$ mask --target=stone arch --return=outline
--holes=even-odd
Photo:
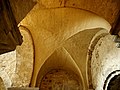
[[[62,70],[68,72],[72,72],[73,74],[74,76],[74,74],[77,75],[78,80],[80,81],[80,85],[81,89],[80,90],[82,89],[85,90],[84,87],[85,87],[83,81],[84,83],[83,79],[80,69],[78,67],[71,56],[70,55],[65,49],[66,48],[58,48],[48,59],[47,61],[46,59],[46,61],[43,65],[39,72],[36,83],[36,86],[39,86],[42,80],[42,79],[46,74],[47,73],[51,71],[52,70],[56,70],[54,69],[58,70]]]
[[[21,33],[23,37],[23,42],[21,46],[17,46],[16,50],[11,52],[0,55],[0,76],[3,75],[6,77],[5,82],[6,80],[5,85],[8,87],[14,86],[18,87],[23,86],[29,86],[29,83],[30,85],[33,70],[34,54],[34,47],[32,37],[28,29],[22,26],[19,27]],[[9,77],[9,81],[8,79]],[[3,80],[4,82],[4,79]],[[6,83],[7,82],[9,83]]]
[[[61,69],[55,69],[50,71],[42,78],[40,86],[39,85],[40,90],[57,90],[55,89],[64,90],[83,90],[82,85],[81,87],[81,82],[79,80],[78,76],[77,76],[72,72]]]
[[[92,89],[93,89],[92,79],[91,70],[91,63],[92,53],[95,47],[95,46],[100,39],[101,38],[107,35],[108,35],[108,34],[107,30],[105,30],[101,28],[98,30],[101,30],[97,32],[93,37],[90,43],[88,48],[87,59],[87,66],[88,64],[87,69],[88,76],[89,88]]]
[[[5,84],[6,89],[8,87],[14,86],[18,87],[23,86],[29,86],[29,83],[30,85],[33,70],[34,54],[34,47],[32,37],[29,31],[29,30],[22,26],[19,27],[21,33],[23,36],[23,43],[22,45],[17,47],[16,50],[11,52],[0,55],[0,76],[3,80]]]
[[[91,70],[92,80],[93,86],[95,90],[103,90],[104,84],[105,81],[108,75],[112,72],[116,70],[119,70],[120,68],[120,64],[119,66],[120,61],[119,59],[120,53],[119,49],[116,46],[116,45],[113,41],[114,36],[112,36],[108,34],[109,35],[105,35],[105,36],[100,38],[96,44],[94,49],[92,53],[91,64]]]
[[[49,72],[47,71],[53,69],[59,66],[60,63],[57,58],[56,62],[55,59],[57,56],[58,55],[59,57],[63,57],[65,58],[65,59],[63,59],[63,61],[60,59],[62,63],[66,59],[65,57],[68,57],[66,56],[64,56],[65,54],[62,55],[62,53],[64,53],[63,51],[65,50],[65,52],[67,52],[72,59],[71,61],[74,61],[70,63],[74,64],[72,65],[75,66],[76,68],[77,69],[73,68],[72,67],[73,66],[68,62],[68,66],[69,64],[71,67],[72,69],[68,69],[74,71],[76,73],[78,74],[76,75],[80,75],[81,79],[81,80],[83,84],[84,89],[82,90],[85,90],[90,87],[87,86],[87,84],[91,83],[86,81],[88,81],[88,76],[90,75],[86,75],[89,73],[87,73],[88,69],[87,71],[88,67],[88,57],[87,57],[89,45],[91,43],[92,39],[102,34],[105,34],[105,36],[107,32],[108,31],[100,28],[98,29],[85,30],[83,31],[78,33],[71,37],[63,43],[61,47],[63,49],[59,50],[61,49],[57,48],[55,52],[48,58],[42,66],[42,67],[39,72],[38,76],[40,77],[40,74],[42,79],[42,75],[45,75],[45,73]],[[66,66],[65,68],[66,64],[64,65],[65,64],[61,65],[62,66],[58,68],[60,68],[64,67],[65,70]],[[41,79],[37,79],[39,78],[36,79],[40,82],[36,82],[37,84],[40,83]],[[50,62],[51,64],[53,60],[54,63],[51,65],[53,66],[51,66]],[[50,57],[53,57],[54,55],[54,59]],[[57,52],[58,54],[54,53]],[[79,63],[83,62],[82,63],[82,64]],[[63,50],[62,52],[61,50],[62,50]],[[61,54],[59,54],[60,52]],[[69,61],[71,60],[67,60]],[[49,65],[48,63],[49,61]],[[57,63],[59,64],[56,64]],[[79,71],[76,71],[77,70]]]
[[[62,43],[63,43],[71,37],[78,33],[83,31],[87,29],[89,30],[99,28],[103,28],[109,31],[111,27],[109,23],[104,19],[95,14],[92,13],[88,11],[82,9],[65,7],[61,8],[57,8],[41,9],[38,3],[25,18],[20,24],[27,27],[30,31],[33,37],[33,38],[35,45],[35,71],[33,74],[32,82],[32,86],[35,86],[37,78],[38,73],[44,63],[52,54],[56,49],[62,45]]]
[[[34,56],[34,47],[32,37],[28,29],[22,26],[19,26],[20,31],[23,37],[23,41],[22,45],[17,47],[16,50],[16,66],[14,74],[12,76],[12,86],[19,87],[25,87],[29,86],[29,83],[30,85],[33,70]]]
[[[90,62],[89,57],[88,59],[90,53],[89,52],[90,48],[89,50],[89,47],[94,37],[95,38],[97,36],[102,35],[100,34],[105,34],[105,36],[107,32],[108,34],[107,30],[101,28],[97,28],[95,29],[91,29],[85,30],[81,32],[78,33],[70,38],[65,42],[64,47],[67,49],[74,59],[76,63],[82,71],[82,75],[83,74],[86,87],[87,87],[86,90],[89,88],[90,89],[92,89],[92,84],[90,80],[89,82],[89,78],[91,74],[89,74],[89,67],[90,69],[89,64],[89,60]]]

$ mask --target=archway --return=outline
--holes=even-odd
[[[31,85],[34,86],[36,85],[37,76],[42,66],[49,56],[59,47],[68,39],[78,33],[87,29],[90,29],[103,28],[109,31],[111,27],[109,23],[107,21],[100,17],[90,12],[84,10],[73,8],[66,8],[68,7],[60,8],[42,9],[38,6],[40,5],[38,3],[27,16],[27,17],[19,24],[24,26],[28,28],[29,28],[30,31],[33,37],[34,42],[35,46],[35,64],[32,81]],[[84,76],[85,77],[86,77],[85,73]],[[85,82],[86,84],[87,86],[87,82]]]
[[[72,72],[69,72],[65,70],[59,69],[54,69],[56,70],[52,70],[45,75],[42,80],[39,87],[40,89],[41,90],[84,90],[80,87],[82,87],[80,82],[79,81],[78,77],[79,79],[79,77]]]
[[[74,90],[74,89],[71,89],[71,88],[74,88],[74,87],[71,87],[69,86],[69,87],[67,87],[69,85],[69,83],[67,83],[68,80],[69,82],[78,82],[79,81],[79,84],[77,84],[75,85],[75,83],[72,83],[72,86],[76,86],[77,85],[78,86],[78,90],[85,90],[84,81],[83,81],[83,78],[80,70],[77,65],[71,56],[70,55],[66,50],[65,48],[59,48],[46,60],[46,62],[43,64],[42,68],[40,69],[39,74],[38,74],[37,81],[36,81],[36,85],[37,87],[40,87],[41,90],[47,90],[48,89],[49,90],[49,88],[50,88],[50,90],[51,90],[51,88],[53,89],[55,89],[57,84],[54,84],[56,86],[52,88],[52,87],[46,87],[45,89],[43,89],[43,87],[41,87],[41,83],[42,83],[42,86],[45,86],[43,84],[44,81],[46,81],[45,78],[51,76],[51,73],[52,73],[53,77],[51,77],[53,80],[50,80],[50,78],[49,78],[49,81],[53,81],[55,83],[58,80],[59,81],[59,79],[62,86],[58,88],[63,88],[63,90],[67,90],[64,88],[65,86],[64,84],[63,81],[61,81],[60,79],[63,79],[67,83],[67,86],[65,87],[70,88],[70,90]],[[50,84],[48,86],[51,86],[51,82],[49,83],[49,82],[44,82]],[[72,76],[71,80],[72,79],[71,81],[70,80],[69,78],[70,78],[70,76]],[[57,79],[56,74],[59,78]],[[78,81],[76,81],[76,77]],[[76,87],[75,90],[77,90]],[[65,79],[63,79],[65,77]],[[54,81],[54,79],[56,80]],[[60,73],[58,74],[58,73]],[[69,76],[69,75],[71,75]],[[46,89],[46,88],[48,88]],[[55,76],[55,77],[54,76]],[[73,78],[73,79],[72,78]],[[47,81],[48,81],[48,80]],[[52,85],[53,86],[53,85]],[[59,86],[59,85],[58,85]],[[60,89],[61,90],[61,89]]]
[[[31,34],[28,29],[22,26],[19,26],[20,31],[23,37],[23,41],[24,41],[20,47],[19,45],[16,49],[16,65],[15,72],[12,76],[12,86],[17,87],[28,87],[30,84],[31,79],[33,70],[34,54],[34,46]]]
[[[24,41],[22,45],[17,47],[16,50],[11,52],[0,55],[0,78],[1,76],[5,84],[6,89],[7,88],[13,86],[17,87],[24,86],[22,87],[29,86],[31,80],[33,69],[34,56],[34,52],[33,43],[31,35],[28,30],[28,29],[25,28],[21,26],[19,27]]]

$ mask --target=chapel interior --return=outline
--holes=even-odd
[[[0,90],[120,90],[120,28],[120,0],[0,0]]]

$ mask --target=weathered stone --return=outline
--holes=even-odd
[[[38,6],[40,5],[38,3],[27,16],[20,24],[28,28],[32,34],[34,42],[35,48],[35,64],[33,76],[32,81],[32,85],[35,86],[37,75],[40,69],[49,56],[68,39],[72,36],[76,34],[81,31],[83,31],[86,29],[104,28],[104,29],[108,30],[110,29],[110,25],[102,18],[94,14],[83,10],[71,8],[65,8],[47,9],[42,9]]]
[[[119,70],[120,68],[119,62],[120,63],[119,57],[120,55],[120,51],[116,46],[116,45],[113,41],[113,36],[109,35],[105,35],[107,36],[101,38],[96,45],[92,54],[91,70],[92,74],[92,79],[95,90],[103,90],[103,86],[106,79],[108,75],[112,72],[116,70]]]
[[[82,87],[79,82],[81,82],[77,79],[79,78],[72,72],[58,69],[54,69],[56,70],[52,70],[47,73],[43,78],[40,85],[39,86],[40,90],[57,90],[55,89],[60,90],[83,90]]]
[[[0,56],[0,77],[2,78],[6,88],[12,86],[29,86],[32,74],[33,68],[34,55],[33,44],[31,36],[27,30],[26,32],[24,28],[21,28],[21,34],[22,32],[24,42],[23,43],[20,47],[17,47],[17,49],[15,51],[11,52],[1,55]]]
[[[30,36],[28,29],[27,31],[24,27],[20,27],[21,34],[23,35],[23,39],[24,41],[22,45],[17,47],[16,50],[16,66],[14,74],[12,76],[12,84],[13,82],[12,86],[20,87],[20,86],[24,87],[29,86],[32,75],[33,67],[34,56],[33,43],[31,35]]]
[[[4,80],[5,77],[0,74],[5,82],[8,80],[9,85],[20,87],[25,87],[29,86],[30,81],[32,86],[40,85],[42,80],[46,73],[55,68],[59,69],[63,69],[67,71],[72,71],[78,75],[80,84],[83,90],[94,89],[88,87],[93,85],[96,90],[102,90],[103,84],[108,74],[114,70],[119,69],[120,66],[118,64],[119,62],[118,57],[120,52],[115,48],[115,44],[111,41],[112,39],[110,35],[105,36],[107,32],[103,32],[99,33],[98,38],[97,35],[99,31],[109,31],[111,27],[107,21],[103,19],[103,17],[108,20],[111,24],[115,21],[115,17],[116,17],[119,10],[117,5],[119,1],[117,0],[115,2],[111,0],[97,0],[99,1],[91,0],[37,0],[37,4],[25,18],[19,25],[24,25],[19,29],[22,29],[23,36],[26,36],[27,38],[23,37],[24,41],[23,46],[17,48],[15,52],[16,59],[14,59],[12,66],[8,66],[1,61],[0,65],[1,71],[7,73],[6,75],[7,79]],[[23,31],[28,28],[33,38],[29,37],[28,33]],[[33,69],[33,51],[35,51],[34,72]],[[55,84],[54,84],[56,88],[60,84]],[[34,50],[33,47],[32,38],[34,42]],[[12,70],[6,68],[15,68]],[[73,82],[77,83],[73,80],[69,82]],[[31,75],[33,70],[33,76]],[[89,79],[90,76],[93,79]],[[102,34],[104,36],[99,36]],[[111,12],[107,11],[111,10]],[[7,84],[4,85],[8,86]]]

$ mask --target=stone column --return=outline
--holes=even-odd
[[[6,90],[39,90],[39,88],[37,87],[10,87]]]

